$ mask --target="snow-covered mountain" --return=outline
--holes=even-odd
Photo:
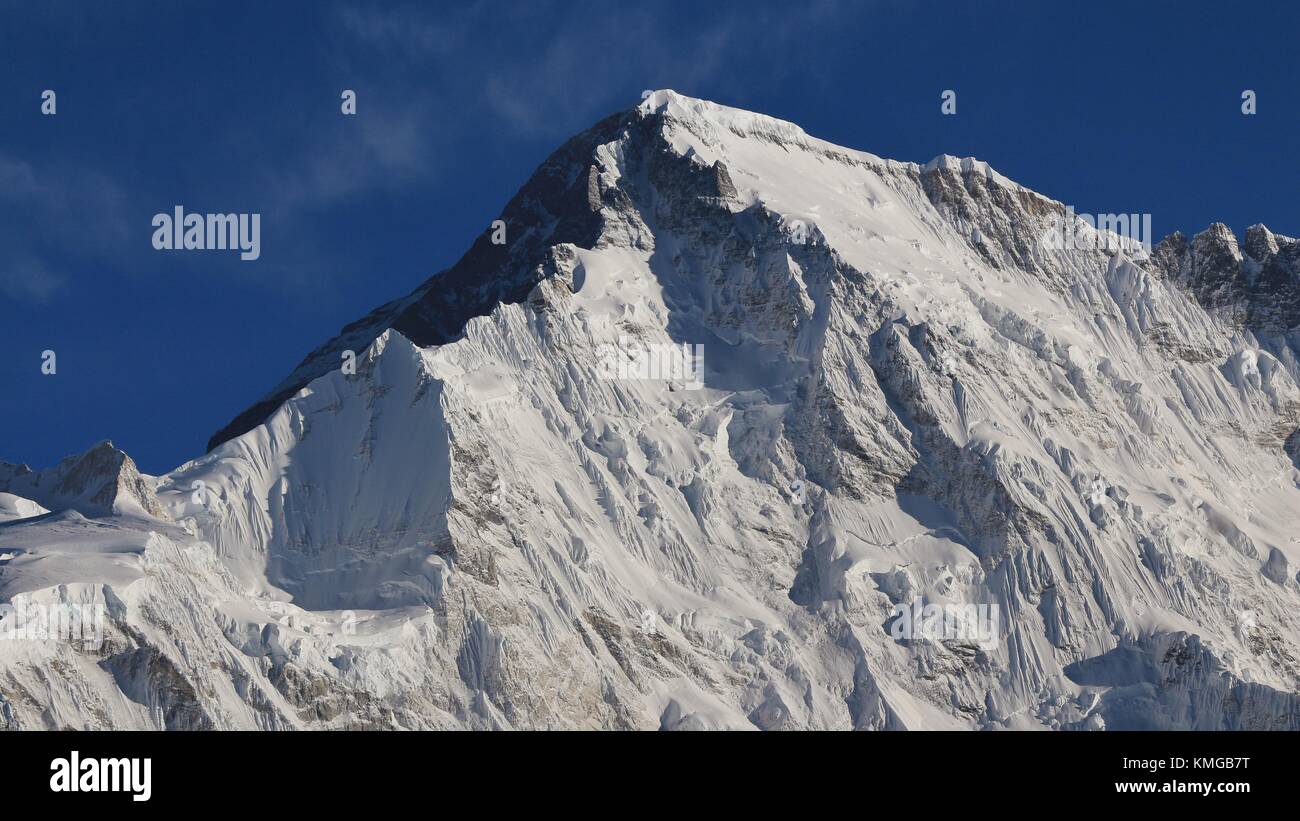
[[[0,638],[0,726],[24,728],[1181,728],[1300,729],[1300,347],[1300,242],[1254,226],[1241,244],[1224,225],[1166,239],[1151,251],[1060,248],[1045,241],[1067,210],[971,159],[895,162],[820,141],[787,122],[661,91],[564,144],[503,211],[509,242],[494,246],[486,233],[457,265],[346,328],[213,439],[212,451],[162,477],[147,477],[107,442],[46,472],[0,464],[0,601],[27,608],[77,604],[104,612],[102,643]],[[647,362],[687,345],[703,362],[648,378]]]

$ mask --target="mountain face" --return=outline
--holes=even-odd
[[[457,265],[348,327],[215,438],[211,452],[161,477],[143,477],[103,446],[41,475],[0,464],[0,490],[30,505],[0,524],[0,603],[92,606],[104,614],[102,643],[0,639],[0,727],[55,728],[1300,729],[1300,361],[1300,243],[1254,226],[1241,244],[1224,225],[1166,239],[1151,251],[1058,248],[1041,241],[1068,211],[974,160],[890,161],[814,139],[792,124],[663,91],[566,143],[505,208],[509,243],[480,239]],[[683,367],[651,367],[684,348],[695,357]],[[340,367],[343,350],[358,351],[355,373]]]
[[[337,337],[311,352],[278,387],[210,438],[208,451],[262,423],[285,401],[314,379],[339,367],[343,350],[362,351],[390,327],[420,346],[441,345],[459,337],[468,319],[489,314],[498,303],[521,303],[536,284],[552,274],[550,249],[567,244],[590,248],[599,239],[601,223],[599,201],[593,201],[590,159],[599,147],[614,140],[624,117],[615,115],[566,143],[549,158],[504,209],[501,219],[513,227],[514,240],[507,244],[493,244],[487,234],[479,238],[455,266],[432,277],[409,296],[384,305],[345,327]]]

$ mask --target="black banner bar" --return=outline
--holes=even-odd
[[[1294,736],[1274,733],[789,733],[767,734],[717,733],[668,734],[634,733],[25,733],[0,734],[0,751],[7,765],[2,790],[7,807],[21,799],[49,808],[108,807],[129,813],[178,810],[263,799],[286,803],[296,809],[338,811],[350,806],[378,811],[394,802],[447,791],[459,801],[562,798],[576,790],[589,809],[598,809],[599,794],[622,785],[648,801],[677,800],[689,789],[695,809],[713,805],[731,815],[740,807],[767,808],[768,801],[796,799],[801,803],[870,803],[877,796],[925,795],[925,803],[1051,802],[1053,807],[1184,804],[1190,801],[1218,809],[1259,801],[1290,801],[1294,793]],[[448,795],[436,801],[449,810]]]

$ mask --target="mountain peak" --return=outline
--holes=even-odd
[[[964,174],[977,174],[992,182],[996,182],[1001,185],[1017,189],[1022,188],[1018,184],[994,170],[987,162],[970,157],[963,158],[948,154],[941,154],[920,166],[923,172],[930,173],[941,170]]]
[[[8,492],[23,497],[51,510],[72,509],[89,516],[129,514],[166,518],[149,480],[141,474],[131,457],[107,439],[100,441],[81,454],[65,457],[56,466],[35,472],[27,466],[0,462],[0,492]]]
[[[533,727],[984,728],[1298,727],[1297,661],[1277,648],[1297,644],[1300,393],[1293,337],[1267,334],[1290,320],[1296,244],[1260,230],[1247,232],[1245,254],[1226,225],[1164,240],[1149,263],[1082,222],[1067,244],[1042,240],[1070,212],[1060,203],[1008,183],[980,160],[942,156],[922,167],[837,147],[782,121],[661,90],[570,140],[543,163],[505,208],[506,242],[494,245],[488,228],[456,265],[346,327],[228,430],[223,445],[154,482],[108,442],[45,472],[1,471],[17,495],[63,511],[0,533],[5,582],[35,589],[66,581],[125,584],[117,638],[175,665],[156,681],[105,675],[97,656],[77,684],[126,723],[271,727]],[[128,511],[154,498],[177,526],[131,516],[85,522],[68,509]],[[16,666],[22,689],[48,694],[44,664]],[[365,610],[358,640],[345,639],[337,620],[343,610]],[[1148,685],[1169,659],[1195,659],[1157,688]],[[50,698],[37,696],[19,724],[41,721]],[[119,709],[183,698],[185,711]],[[88,563],[82,545],[97,538],[108,559]]]
[[[610,116],[569,140],[544,161],[501,213],[508,235],[505,244],[494,244],[487,229],[455,265],[430,277],[407,296],[378,307],[308,354],[280,384],[211,437],[208,450],[253,428],[310,381],[338,367],[345,351],[359,352],[391,327],[422,348],[455,340],[471,318],[488,315],[497,305],[524,302],[537,284],[575,263],[557,258],[558,249],[592,249],[602,242],[633,246],[652,242],[656,204],[633,204],[634,190],[666,184],[690,191],[695,203],[718,203],[735,212],[756,208],[807,236],[817,235],[831,197],[842,214],[857,209],[859,197],[869,206],[835,243],[839,253],[854,254],[863,235],[900,239],[915,227],[892,223],[887,208],[910,197],[905,180],[914,180],[968,250],[1000,270],[1020,269],[1057,280],[1058,289],[1071,287],[1058,269],[1045,261],[1037,241],[1039,233],[1060,221],[1065,206],[1011,181],[982,160],[942,154],[923,164],[889,160],[812,137],[799,125],[773,117],[661,89],[647,92],[636,106]],[[1242,253],[1230,228],[1218,222],[1189,240],[1199,270],[1213,269],[1233,280]],[[1166,272],[1184,267],[1186,253],[1173,247],[1184,240],[1173,236],[1162,243],[1155,268]],[[855,192],[837,191],[840,175],[856,175],[864,168],[872,172]],[[1235,287],[1210,295],[1212,305],[1241,296]],[[1249,248],[1272,248],[1277,242],[1263,238]],[[624,218],[642,206],[650,211]]]
[[[1255,260],[1266,260],[1280,251],[1279,238],[1275,235],[1263,224],[1254,224],[1247,228],[1245,239],[1243,246],[1246,253]]]
[[[768,115],[680,94],[671,90],[661,90],[650,93],[637,108],[637,112],[644,116],[662,116],[681,121],[706,121],[732,130],[739,134],[754,133],[766,133],[793,142],[810,140],[809,135],[797,124]]]

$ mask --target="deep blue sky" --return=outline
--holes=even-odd
[[[1294,3],[1097,3],[718,2],[381,4],[236,2],[35,4],[0,1],[0,459],[42,467],[109,437],[155,474],[201,454],[208,436],[286,375],[305,353],[347,323],[455,261],[552,148],[608,113],[634,105],[643,89],[663,87],[795,121],[816,136],[888,157],[923,162],[940,153],[979,157],[1023,184],[1089,213],[1151,212],[1156,236],[1224,221],[1239,232],[1255,221],[1292,236],[1300,234],[1300,14]],[[242,263],[234,253],[158,253],[150,247],[152,215],[180,203],[195,211],[262,213],[262,260]],[[358,90],[359,114],[343,118],[338,97],[344,87]],[[958,115],[940,115],[940,93],[958,91]],[[57,351],[58,375],[40,375],[40,353]],[[41,116],[40,93],[55,89],[59,113]],[[1240,94],[1257,91],[1259,114],[1242,116]]]

